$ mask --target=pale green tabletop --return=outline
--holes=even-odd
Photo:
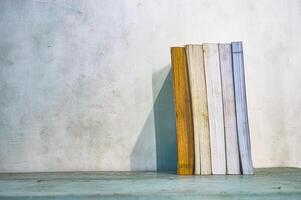
[[[170,173],[142,172],[76,172],[42,173],[0,174],[0,199],[90,199],[165,199],[258,199],[301,199],[301,169],[293,168],[272,168],[270,169],[257,169],[254,176],[225,176],[221,175],[207,176],[180,176]]]

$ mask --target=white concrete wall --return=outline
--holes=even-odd
[[[158,167],[171,169],[175,168],[175,135],[170,68],[170,46],[189,43],[244,41],[244,46],[248,104],[253,158],[255,167],[295,166],[301,167],[301,85],[301,45],[300,41],[301,29],[301,4],[299,0],[258,0],[254,1],[240,0],[169,0],[91,1],[54,1],[44,0],[30,1],[2,0],[0,4],[0,172],[15,171],[58,171],[81,170],[154,170]]]

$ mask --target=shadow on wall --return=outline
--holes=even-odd
[[[149,166],[148,164],[147,155],[152,155],[152,153],[148,151],[145,144],[149,143],[152,138],[150,132],[152,124],[152,119],[154,119],[155,129],[156,151],[157,171],[176,171],[177,167],[177,153],[175,115],[173,95],[173,83],[171,69],[171,65],[169,64],[160,71],[152,75],[153,96],[154,102],[153,108],[148,117],[141,132],[133,150],[130,158],[132,170],[139,170],[139,166]]]
[[[163,70],[153,75],[153,88],[155,89],[154,85],[162,80],[162,76],[165,76],[164,70],[167,71],[167,74],[163,80],[162,86],[157,94],[155,98],[156,91],[153,92],[155,101],[154,106],[155,131],[156,133],[156,143],[157,165],[157,171],[176,171],[177,167],[177,150],[176,135],[175,112],[174,99],[173,86],[173,82],[171,70],[171,65],[166,65]]]

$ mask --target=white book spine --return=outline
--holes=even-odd
[[[212,169],[212,174],[226,174],[226,160],[225,149],[224,126],[223,112],[222,89],[221,82],[219,57],[218,46],[217,44],[203,44],[204,56],[205,69],[207,89],[208,107],[209,118],[210,136],[211,151]]]
[[[193,122],[194,133],[195,155],[195,174],[211,174],[211,167],[210,146],[208,114],[207,98],[206,85],[204,64],[203,55],[203,49],[202,45],[186,45],[186,52],[187,58],[189,79],[191,95],[192,106]]]

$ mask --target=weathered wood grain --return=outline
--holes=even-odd
[[[220,68],[218,48],[218,44],[203,44],[204,56],[205,69],[207,89],[208,107],[209,118],[210,136],[211,151],[212,169],[212,174],[226,174],[226,164],[225,149],[224,128],[223,111],[222,90],[220,72]]]
[[[191,96],[192,106],[193,121],[194,135],[195,159],[195,174],[211,174],[211,167],[210,144],[209,126],[208,115],[208,108],[206,86],[205,73],[203,55],[203,49],[202,45],[186,45],[185,49],[186,49],[188,68],[189,79]]]
[[[239,145],[242,170],[243,174],[253,174],[253,167],[251,154],[251,150],[248,119],[247,104],[246,96],[245,79],[244,70],[243,53],[242,42],[232,42],[232,49],[233,71],[234,80],[235,96],[236,108],[237,126]]]
[[[233,76],[232,65],[231,44],[219,44],[219,54],[220,60],[221,76],[222,84],[223,104],[224,124],[225,130],[225,134],[226,154],[227,174],[240,174],[240,167],[239,154],[237,134],[236,117],[235,105],[234,88]]]
[[[177,171],[179,175],[189,175],[193,174],[194,168],[194,149],[193,126],[192,115],[190,93],[186,57],[185,48],[181,47],[171,47],[171,57],[173,73],[174,93],[175,100],[176,122],[177,135],[178,155],[178,169]]]

